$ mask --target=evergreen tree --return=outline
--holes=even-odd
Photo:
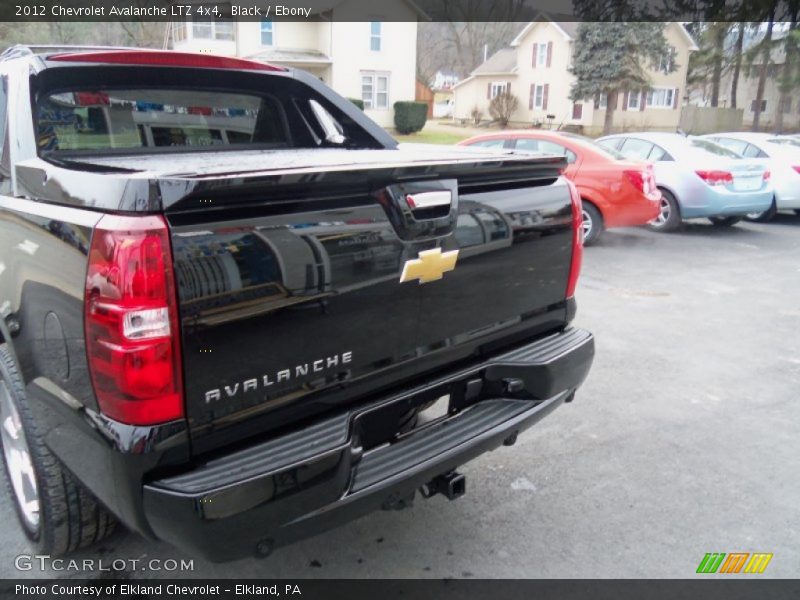
[[[571,99],[596,98],[602,95],[608,98],[603,131],[605,135],[612,131],[613,117],[619,92],[626,90],[646,89],[651,85],[648,69],[664,68],[668,71],[676,70],[675,59],[661,61],[670,51],[664,35],[665,22],[584,22],[579,25],[574,44],[573,65],[569,71],[576,77],[571,89]]]

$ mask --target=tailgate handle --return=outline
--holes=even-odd
[[[425,209],[442,207],[446,206],[449,207],[452,201],[452,193],[448,190],[425,192],[406,195],[406,202],[412,211]]]
[[[457,222],[459,198],[457,179],[439,179],[435,180],[396,182],[375,190],[372,195],[383,207],[395,231],[400,239],[406,241],[426,241],[448,236],[454,231]]]

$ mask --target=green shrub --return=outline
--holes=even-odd
[[[364,109],[364,104],[363,100],[356,98],[347,98],[347,99],[363,111]]]
[[[394,121],[396,130],[400,134],[407,134],[419,131],[423,128],[427,119],[428,104],[421,102],[399,101],[394,103]]]

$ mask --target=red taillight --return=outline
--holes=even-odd
[[[771,173],[769,170],[765,170],[763,174],[763,180],[765,181],[769,181],[771,177]]]
[[[709,185],[713,186],[733,184],[733,176],[730,172],[718,170],[699,170],[695,173]]]
[[[800,173],[800,166],[794,166],[793,168],[796,172]]]
[[[87,355],[91,377],[100,409],[108,417],[127,424],[150,425],[184,417],[177,305],[168,231],[165,221],[161,216],[127,217],[106,215],[99,221],[92,235],[85,292],[85,328]]]
[[[572,213],[572,254],[570,267],[566,291],[566,298],[574,297],[578,281],[582,264],[583,244],[583,224],[582,203],[581,198],[575,186],[571,181],[567,180],[570,192]]]
[[[655,191],[656,187],[655,179],[652,165],[648,164],[643,171],[637,170],[626,170],[623,172],[635,188],[646,195],[649,195]]]
[[[221,69],[240,69],[270,71],[286,71],[282,67],[251,60],[205,54],[181,52],[150,50],[111,50],[94,52],[76,53],[61,53],[48,56],[47,60],[56,61],[141,65],[216,68]]]
[[[644,173],[641,171],[627,170],[623,172],[630,181],[639,191],[644,192],[644,180]]]

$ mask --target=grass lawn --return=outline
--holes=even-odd
[[[448,145],[452,145],[461,140],[471,137],[471,134],[464,132],[452,132],[433,130],[426,131],[424,130],[413,134],[405,135],[391,134],[400,142],[437,144]]]

